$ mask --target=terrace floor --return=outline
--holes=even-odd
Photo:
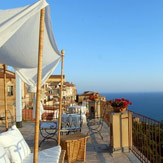
[[[110,141],[109,134],[109,128],[105,123],[103,128],[101,132],[103,136],[104,139],[102,141],[101,137],[97,134],[94,135],[94,134],[91,135],[87,142],[86,155],[86,162],[89,163],[132,163],[137,163],[141,162],[130,152],[131,153],[122,153],[112,154],[109,145],[110,144],[109,139]],[[23,121],[23,126],[20,130],[24,137],[30,147],[30,148],[33,153],[34,139],[34,123],[24,122]],[[38,150],[42,150],[47,148],[52,147],[56,145],[56,142],[52,141],[53,140],[49,141],[42,144],[40,149]],[[88,130],[87,126],[83,126],[82,133],[86,134],[88,131]],[[42,138],[40,135],[40,140],[42,140]]]

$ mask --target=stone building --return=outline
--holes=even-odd
[[[7,70],[6,71],[6,82],[7,104],[7,111],[9,119],[11,116],[13,120],[14,118],[15,120],[15,116],[16,94],[16,82],[15,73],[11,71]],[[5,110],[4,103],[4,77],[3,64],[0,64],[0,116],[3,117],[4,115]],[[28,96],[26,86],[23,81],[21,84],[22,84],[21,88],[22,100],[23,103],[22,106],[25,107],[25,103],[28,101],[29,104],[29,94]]]
[[[16,95],[15,90],[15,73],[12,72],[7,70],[6,73],[6,77],[7,93],[7,100],[8,104],[12,104],[14,103],[16,98],[15,93]],[[4,103],[4,74],[2,70],[0,72],[0,95],[1,93],[0,98],[0,104],[3,105]]]
[[[99,100],[93,100],[89,101],[89,116],[93,118],[98,117],[102,116],[101,115],[101,107],[100,109],[101,105],[101,101]]]
[[[46,105],[52,105],[59,104],[60,87],[61,79],[61,75],[51,75],[44,85],[42,87],[42,91],[41,89],[42,95],[42,97],[41,98],[45,106]],[[65,75],[63,75],[63,82],[65,82]]]
[[[51,75],[49,79],[47,81],[42,87],[41,92],[41,101],[42,101],[44,105],[56,105],[58,108],[59,104],[60,87],[61,83],[61,75]],[[8,108],[10,111],[13,117],[15,117],[16,94],[16,80],[15,73],[11,71],[7,70],[6,69],[7,83],[7,100]],[[63,83],[64,81],[63,88],[63,103],[66,105],[64,106],[69,105],[76,100],[76,86],[73,84],[65,81],[65,76],[63,76]],[[28,109],[33,107],[33,100],[34,94],[32,93],[28,93],[27,87],[25,83],[22,80],[21,92],[22,90],[22,109]],[[3,64],[0,64],[0,94],[1,92],[0,99],[0,114],[3,113],[4,115],[4,81]]]
[[[6,76],[7,92],[7,103],[12,105],[15,104],[16,96],[16,82],[15,73],[11,71],[7,70],[6,71]],[[0,100],[0,104],[3,104],[4,100],[4,77],[3,68],[3,64],[0,64],[0,94],[1,92]],[[22,99],[25,99],[27,96],[27,90],[26,86],[24,82],[22,82],[21,85],[22,85],[21,88]]]
[[[100,117],[101,115],[101,98],[99,93],[95,93],[94,91],[94,94],[90,96],[89,107],[89,116],[93,117],[91,118]]]
[[[106,100],[106,98],[105,97],[100,95],[99,93],[91,91],[87,91],[82,94],[78,96],[78,103],[82,103],[80,104],[85,105],[88,107],[89,112],[89,116],[91,116],[93,118],[102,116],[101,115],[101,102],[105,102]]]
[[[92,91],[85,91],[87,92],[82,93],[84,94],[78,95],[78,103],[83,103],[81,102],[86,101],[90,99],[90,96],[92,96],[96,93]]]
[[[64,82],[63,87],[63,98],[71,102],[72,100],[72,102],[76,100],[77,89],[76,88],[75,84],[70,83],[68,82]]]
[[[45,106],[46,105],[59,105],[60,90],[61,80],[61,75],[51,75],[49,79],[47,81],[42,88],[42,93],[43,91],[45,95],[44,98],[41,100],[44,101]],[[63,104],[67,106],[74,102],[76,99],[77,89],[76,91],[76,86],[73,84],[65,81],[65,74],[63,77],[63,88],[62,92]]]

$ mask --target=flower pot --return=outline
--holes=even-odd
[[[113,107],[113,111],[116,112],[123,112],[127,110],[127,108],[117,107]]]

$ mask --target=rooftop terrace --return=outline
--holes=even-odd
[[[101,137],[97,134],[91,134],[91,135],[87,142],[86,157],[86,159],[87,163],[128,163],[132,162],[135,163],[139,163],[139,161],[135,156],[135,155],[130,152],[131,153],[123,153],[113,154],[111,153],[111,149],[109,145],[110,144],[109,140],[110,142],[109,134],[110,136],[109,128],[105,123],[104,126],[101,131],[102,135],[104,138],[102,141]],[[28,122],[23,122],[23,126],[20,130],[24,137],[30,147],[30,148],[33,153],[34,139],[34,123]],[[56,142],[51,140],[49,140],[42,144],[39,150],[42,150],[47,148],[52,147],[56,145]],[[88,131],[88,129],[86,125],[82,127],[82,133],[86,134]],[[40,141],[42,139],[41,135],[40,137]],[[0,129],[1,130],[4,128],[2,127]]]

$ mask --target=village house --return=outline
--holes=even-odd
[[[83,94],[79,95],[78,96],[78,103],[83,103],[81,102],[86,101],[90,99],[90,96],[94,95],[95,92],[91,91],[85,91]]]
[[[7,112],[9,120],[11,119],[14,120],[15,118],[16,100],[16,80],[15,73],[11,71],[7,70],[6,71],[6,87],[7,93],[6,91],[7,97]],[[4,68],[3,64],[0,64],[0,96],[0,117],[3,117],[5,113],[4,98]],[[30,98],[29,94],[27,92],[26,86],[23,81],[22,83],[21,81],[21,87],[22,103],[23,109],[26,105],[27,102],[29,105]]]
[[[41,89],[42,94],[42,98],[41,98],[43,102],[44,105],[50,105],[59,104],[60,87],[61,79],[61,75],[51,75],[44,85],[42,87],[42,91]],[[65,75],[63,75],[63,82],[65,82]]]
[[[55,105],[59,104],[60,89],[61,81],[60,83],[61,76],[59,75],[51,75],[51,76],[48,81],[47,81],[43,87],[44,93],[45,91],[45,96],[44,101],[43,99],[45,105]],[[69,105],[73,103],[76,99],[77,89],[76,91],[76,86],[73,84],[65,81],[65,76],[62,78],[64,79],[63,82],[63,88],[62,92],[63,104],[65,105]]]
[[[42,87],[41,92],[41,100],[44,106],[45,105],[50,105],[55,106],[53,105],[59,106],[60,84],[61,86],[61,75],[51,75],[47,81]],[[14,118],[15,116],[16,94],[16,80],[15,73],[11,71],[7,70],[6,69],[7,91],[7,97],[8,109],[12,115]],[[76,86],[73,84],[65,81],[65,74],[63,77],[63,93],[62,91],[63,97],[63,102],[65,106],[68,106],[76,100],[76,92],[77,94]],[[33,98],[34,94],[32,93],[28,93],[28,90],[26,84],[22,81],[21,91],[22,97],[22,109],[28,109],[33,107]],[[0,101],[0,113],[4,114],[4,81],[3,64],[0,64],[0,94],[1,92]]]
[[[86,106],[87,107],[89,111],[89,115],[92,117],[100,117],[101,115],[101,103],[106,101],[106,100],[105,96],[101,96],[99,93],[91,91],[85,91],[87,92],[82,93],[84,94],[78,95],[78,103],[79,103]]]

